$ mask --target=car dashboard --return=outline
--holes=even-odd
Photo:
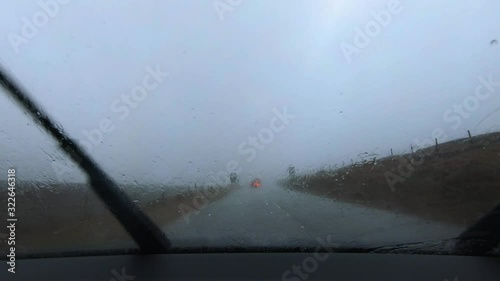
[[[355,253],[193,253],[146,255],[122,255],[29,259],[18,260],[15,275],[4,270],[0,275],[0,280],[107,280],[111,281],[184,280],[282,280],[286,281],[315,280],[372,281],[376,280],[395,281],[445,281],[498,281],[500,276],[500,258],[491,257],[436,255],[422,255]]]

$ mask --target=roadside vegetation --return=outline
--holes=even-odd
[[[297,174],[281,181],[281,185],[287,189],[311,194],[353,204],[419,217],[426,220],[438,221],[467,227],[500,203],[500,133],[492,133],[474,137],[456,140],[401,155],[396,155],[355,164],[338,169],[323,169],[309,173]]]
[[[19,181],[16,187],[17,245],[20,254],[90,250],[101,250],[122,248],[135,248],[135,244],[113,215],[93,192],[88,185],[76,183],[70,184],[63,184],[39,182],[25,182]],[[145,186],[131,185],[122,187],[130,198],[161,228],[167,227],[171,223],[185,216],[190,212],[196,212],[205,205],[220,199],[237,189],[237,185],[219,186],[171,186],[151,185]],[[0,213],[7,214],[6,205],[6,198],[0,198],[1,204]]]

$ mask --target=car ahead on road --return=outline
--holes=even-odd
[[[257,188],[261,187],[262,183],[260,178],[256,178],[251,182],[251,186],[255,188]]]

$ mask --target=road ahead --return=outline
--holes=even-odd
[[[419,219],[400,214],[365,208],[328,199],[286,190],[278,186],[264,183],[263,187],[255,189],[245,185],[219,201],[212,202],[197,214],[189,215],[188,221],[181,219],[163,228],[176,247],[204,247],[208,246],[223,247],[311,246],[318,246],[317,238],[325,239],[329,234],[335,243],[331,246],[341,246],[351,242],[355,245],[382,245],[443,239],[455,237],[462,231],[459,227]]]

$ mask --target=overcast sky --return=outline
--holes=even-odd
[[[227,163],[245,179],[253,176],[270,177],[282,176],[290,163],[304,171],[359,159],[358,154],[366,152],[387,156],[392,147],[396,153],[408,151],[411,144],[418,146],[419,141],[433,139],[433,131],[441,129],[447,137],[439,136],[442,141],[465,137],[469,129],[474,135],[500,129],[500,85],[484,80],[500,81],[500,47],[494,40],[500,40],[499,1],[405,1],[293,1],[289,0],[197,1],[67,1],[43,0],[23,2],[3,1],[0,11],[0,61],[72,138],[78,140],[103,168],[119,181],[178,183],[206,182],[211,172],[227,171]],[[2,92],[0,96],[0,170],[17,167],[19,177],[57,180],[58,168],[64,181],[81,180],[81,174],[73,168],[64,173],[68,161],[52,140]]]

